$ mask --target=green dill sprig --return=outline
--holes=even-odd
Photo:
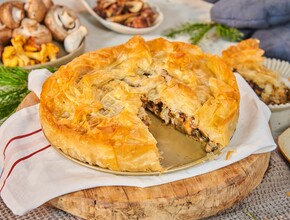
[[[29,71],[24,69],[20,67],[6,67],[0,64],[0,125],[12,114],[15,112],[18,106],[24,98],[29,92],[27,83]],[[58,68],[56,67],[41,67],[47,69],[51,72],[55,72]]]
[[[198,43],[203,37],[213,26],[213,24],[209,24],[211,25],[205,25],[199,29],[196,33],[193,33],[193,34],[190,38],[189,40],[191,44],[198,44]]]
[[[0,66],[0,125],[15,111],[17,107],[23,99],[28,93],[29,92],[27,86],[28,71],[23,69],[19,67],[10,67]]]
[[[254,217],[253,214],[248,211],[245,211],[245,214],[249,216],[252,220],[256,220],[258,219]]]
[[[229,27],[224,25],[218,24],[216,24],[216,32],[218,36],[226,40],[236,42],[242,40],[244,34],[238,30],[239,29]]]
[[[216,29],[217,36],[229,41],[239,41],[242,39],[243,35],[240,31],[234,28],[229,27],[225,25],[213,23],[192,23],[189,22],[182,24],[178,27],[169,29],[164,32],[163,35],[169,38],[174,38],[178,35],[184,34],[190,36],[190,43],[194,44],[198,44],[201,39],[205,36],[208,31],[215,27]]]
[[[28,72],[28,71],[18,67],[7,67],[0,65],[0,86],[17,86],[27,82]]]
[[[52,73],[56,72],[59,68],[59,67],[46,66],[42,66],[37,69],[46,69]]]
[[[197,33],[201,30],[205,29],[206,28],[211,27],[214,25],[211,23],[192,23],[188,22],[183,24],[176,28],[172,28],[164,32],[164,35],[170,38],[173,38],[180,34],[188,34],[190,35],[196,32]]]

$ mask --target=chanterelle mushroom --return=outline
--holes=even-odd
[[[19,27],[21,21],[24,17],[24,3],[23,3],[19,1],[10,1],[8,2],[2,3],[0,6],[0,21],[8,27],[8,28],[13,29]]]
[[[16,39],[12,38],[11,42],[12,44],[12,46],[6,46],[2,55],[2,60],[4,65],[7,66],[25,66],[29,65],[29,58],[26,56],[22,46],[25,42],[25,38],[22,36],[18,36]]]
[[[75,12],[67,7],[65,6],[57,5],[53,5],[55,6],[51,7],[46,16],[44,21],[46,25],[50,30],[52,34],[55,39],[62,42],[69,34],[79,29],[80,25],[80,22]]]
[[[33,37],[35,41],[35,43],[40,45],[46,43],[48,43],[52,41],[52,35],[48,28],[47,28],[43,25],[42,25],[35,20],[27,18],[26,18],[22,20],[21,25],[19,28],[13,30],[12,37],[16,37],[17,35],[21,35],[27,37],[25,38],[32,37]]]
[[[44,0],[26,0],[26,2],[24,6],[24,8],[27,14],[27,17],[35,20],[39,22],[42,22],[48,10],[48,9],[43,1]]]

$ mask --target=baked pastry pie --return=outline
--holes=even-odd
[[[290,102],[290,90],[285,84],[280,74],[271,70],[271,69],[266,68],[263,64],[265,58],[263,57],[264,51],[259,48],[259,41],[256,39],[249,39],[242,41],[235,46],[232,46],[222,52],[222,56],[223,60],[231,66],[233,70],[238,72],[249,84],[256,93],[261,99],[261,100],[267,104],[284,104]]]
[[[126,43],[118,46],[102,49],[84,54],[65,65],[45,81],[40,98],[40,118],[44,134],[52,145],[60,149],[66,154],[80,161],[117,171],[160,171],[164,169],[160,163],[160,155],[156,146],[157,142],[148,129],[150,121],[145,109],[152,111],[167,124],[171,124],[184,133],[201,141],[208,152],[223,148],[227,145],[235,130],[239,114],[239,93],[235,77],[226,64],[219,57],[201,53],[201,49],[196,46],[179,42],[170,42],[164,39],[160,38],[145,42],[140,36],[135,36]]]

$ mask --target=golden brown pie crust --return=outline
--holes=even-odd
[[[248,39],[228,48],[222,52],[222,57],[225,62],[234,70],[238,72],[250,85],[263,102],[267,104],[284,104],[290,102],[290,90],[284,83],[280,74],[264,66],[265,57],[263,56],[264,52],[259,46],[259,41],[256,39]]]
[[[170,125],[179,118],[179,123],[183,132],[200,139],[204,139],[206,143],[211,144],[220,149],[227,145],[235,130],[239,114],[239,103],[240,97],[235,77],[226,64],[218,57],[203,53],[197,46],[179,42],[170,42],[161,38],[155,39],[147,42],[139,36],[135,36],[126,43],[118,46],[106,48],[84,54],[63,66],[45,81],[40,98],[40,118],[44,134],[52,145],[62,150],[65,154],[84,162],[113,170],[124,171],[162,171],[164,167],[160,166],[160,158],[155,139],[144,122],[148,121],[144,108],[148,103],[161,104],[158,114],[165,122],[168,118]],[[194,131],[202,135],[193,135]]]

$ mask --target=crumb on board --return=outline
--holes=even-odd
[[[228,150],[226,154],[226,160],[229,160],[233,153],[237,151],[235,150]]]

